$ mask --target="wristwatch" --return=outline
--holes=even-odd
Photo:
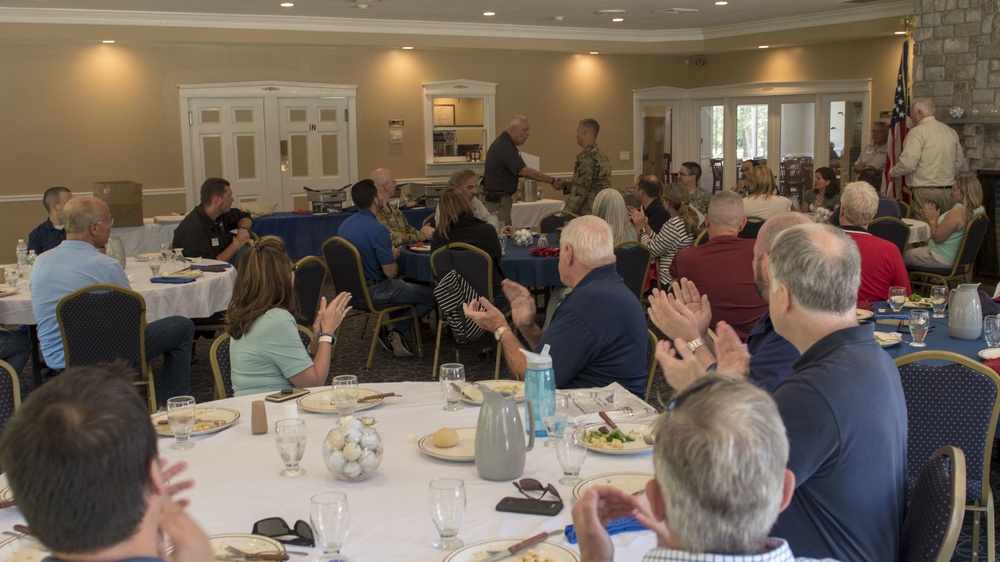
[[[323,343],[329,343],[332,345],[336,343],[336,338],[335,334],[328,332],[319,332],[317,337],[317,341]]]
[[[696,352],[696,350],[705,345],[704,340],[700,337],[686,344],[688,348],[692,354]]]
[[[494,333],[495,340],[499,342],[504,332],[511,330],[508,325],[503,325],[495,330]]]

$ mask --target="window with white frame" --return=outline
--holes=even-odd
[[[495,97],[496,83],[467,80],[450,80],[424,84],[425,158],[428,176],[448,175],[457,169],[472,168],[481,171],[485,152],[495,136]]]

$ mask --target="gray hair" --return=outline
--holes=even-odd
[[[626,205],[623,197],[620,192],[612,188],[607,188],[600,191],[595,197],[592,210],[592,214],[606,221],[612,230],[614,245],[623,242],[636,240],[636,234],[631,225]]]
[[[515,126],[519,126],[527,122],[528,120],[526,116],[518,114],[514,114],[509,120],[505,129],[508,130]]]
[[[930,98],[917,98],[912,101],[911,106],[911,110],[916,113],[925,116],[933,116],[936,109],[934,101]]]
[[[720,554],[739,554],[757,552],[762,549],[780,510],[789,446],[784,426],[774,400],[766,393],[747,382],[723,378],[700,389],[690,387],[688,395],[671,411],[661,417],[658,423],[654,453],[655,474],[663,496],[667,518],[681,543],[691,552],[708,552]]]
[[[708,210],[708,215],[711,225],[719,227],[739,228],[744,218],[744,205],[743,200],[738,193],[732,191],[724,190],[712,196]]]
[[[785,285],[799,304],[809,311],[844,314],[855,309],[860,281],[861,261],[859,251],[854,241],[839,228],[820,224],[807,224],[790,228],[779,234],[775,240],[770,253],[770,270],[774,283]]]
[[[847,184],[844,188],[841,197],[841,209],[843,217],[853,225],[864,227],[874,218],[878,208],[879,196],[873,187],[866,182],[858,181]]]
[[[583,265],[592,268],[611,264],[616,262],[613,250],[613,234],[610,226],[602,218],[592,215],[586,215],[572,220],[565,226],[560,237],[560,246],[572,245],[575,258]]]
[[[103,210],[98,203],[99,199],[92,197],[77,197],[69,201],[64,208],[63,213],[63,219],[65,230],[67,234],[82,234],[88,231],[91,225],[99,221],[103,220],[104,216]]]

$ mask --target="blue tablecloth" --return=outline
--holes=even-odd
[[[279,236],[285,241],[289,255],[294,259],[312,255],[321,256],[322,244],[329,238],[337,235],[340,224],[354,213],[342,212],[335,212],[322,215],[301,214],[289,212],[280,212],[254,219],[253,231],[260,236],[271,235]],[[419,229],[424,219],[433,213],[434,209],[403,210],[404,215],[412,226]]]
[[[892,324],[876,323],[875,330],[885,332],[900,332],[903,337],[903,343],[884,348],[893,359],[920,351],[948,351],[960,354],[976,361],[983,362],[977,353],[988,347],[982,334],[977,340],[967,340],[952,338],[949,333],[947,318],[935,318],[931,316],[931,329],[925,339],[927,345],[923,347],[914,347],[908,344],[912,340],[906,327],[896,329],[900,320],[892,320]],[[878,309],[885,308],[887,314],[893,314],[886,303],[881,302],[872,304],[872,310],[877,313]],[[902,310],[901,314],[907,313],[911,309],[907,307]]]
[[[558,270],[558,257],[547,258],[532,256],[530,252],[535,246],[518,247],[509,239],[505,249],[505,254],[501,260],[500,267],[505,277],[513,280],[527,287],[539,287],[562,286]],[[429,283],[434,281],[430,263],[430,252],[406,250],[405,245],[398,262],[403,278]],[[558,237],[548,233],[549,246],[558,248]]]

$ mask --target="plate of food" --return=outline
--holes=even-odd
[[[641,453],[651,451],[654,446],[646,444],[643,438],[643,433],[651,431],[651,426],[645,424],[624,422],[618,422],[617,429],[611,430],[605,423],[594,423],[583,428],[585,445],[589,450],[600,453],[617,455]],[[601,428],[606,429],[607,433],[602,432]]]
[[[901,343],[902,339],[901,334],[894,332],[887,332],[875,331],[874,336],[879,345],[884,348],[893,346]]]
[[[547,542],[543,542],[533,546],[526,550],[504,559],[504,562],[577,562],[581,559],[575,552],[563,546]],[[511,547],[525,539],[500,539],[480,542],[468,545],[453,552],[445,558],[443,562],[480,562],[489,557],[491,552],[494,553]]]
[[[19,293],[19,287],[2,286],[0,289],[0,298],[10,296]]]
[[[979,357],[985,360],[994,359],[1000,357],[1000,348],[988,348],[978,352]],[[0,493],[0,500],[1,502],[4,498],[1,491]]]
[[[468,427],[464,428],[443,428],[433,433],[424,436],[417,443],[419,450],[429,456],[443,460],[454,462],[471,462],[475,460],[475,427]]]
[[[195,425],[191,435],[195,436],[215,433],[223,430],[235,424],[240,417],[240,413],[233,409],[222,407],[199,407],[195,407]],[[168,421],[168,412],[161,412],[151,416],[154,427],[160,436],[169,437],[174,437]]]
[[[150,252],[148,253],[141,253],[136,255],[135,258],[138,261],[148,261],[152,259],[158,258],[162,258],[162,254],[159,252]]]
[[[265,536],[249,534],[219,534],[206,537],[216,560],[230,559],[237,560],[248,554],[285,554],[285,548],[279,541]],[[165,549],[168,554],[172,552],[172,546]]]
[[[858,320],[865,320],[873,317],[874,313],[870,310],[860,309],[856,309],[856,315]]]
[[[427,245],[410,245],[409,250],[417,252],[430,252],[431,250],[431,246]]]
[[[302,409],[310,412],[327,414],[338,413],[336,407],[333,403],[333,393],[332,389],[322,391],[309,393],[297,399],[297,402]],[[371,396],[382,393],[370,389],[358,388],[358,403],[354,411],[360,411],[372,408],[383,402],[385,398],[378,398],[367,401],[361,400],[367,396]]]
[[[645,491],[645,487],[649,480],[654,478],[654,474],[647,472],[615,472],[594,476],[577,483],[573,490],[573,497],[578,501],[582,499],[584,493],[593,486],[612,486],[633,495],[639,495]]]
[[[0,543],[0,560],[8,561],[27,562],[40,562],[52,554],[38,539],[30,535],[19,535],[7,538]]]
[[[496,392],[513,393],[514,397],[517,402],[522,402],[525,398],[523,381],[509,380],[487,380],[474,383],[468,381],[463,388],[462,401],[472,404],[478,405],[482,404],[483,396],[482,391],[475,385],[480,384]]]

